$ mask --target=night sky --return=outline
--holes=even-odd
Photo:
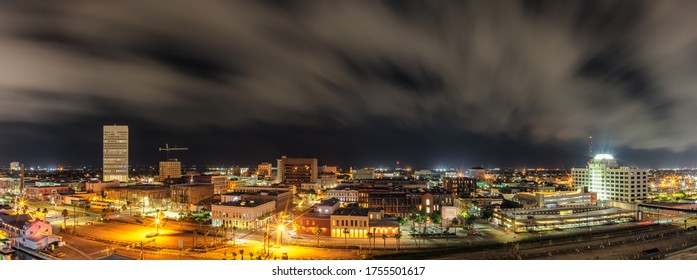
[[[613,152],[622,164],[644,167],[697,167],[697,1],[291,1],[5,1],[0,4],[0,167],[20,160],[30,165],[101,165],[102,124],[127,124],[130,128],[131,165],[154,165],[165,156],[156,149],[165,144],[190,147],[190,151],[178,154],[185,164],[248,165],[274,160],[282,155],[318,158],[322,165],[394,167],[396,161],[410,167],[559,167],[583,166],[588,157],[587,135],[594,135],[594,151]]]

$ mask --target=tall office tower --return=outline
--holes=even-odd
[[[176,159],[170,159],[166,161],[160,161],[159,166],[159,180],[162,181],[166,179],[176,179],[181,178],[182,174],[181,173],[181,163]]]
[[[598,200],[610,200],[628,202],[632,202],[645,199],[648,193],[647,178],[647,170],[633,167],[619,167],[616,160],[610,154],[597,154],[591,161],[586,168],[572,168],[572,177],[574,188],[580,188],[587,189],[588,192],[596,192]]]
[[[128,176],[128,126],[122,125],[105,125],[103,128],[103,181],[105,182],[115,180],[122,182],[128,182]]]
[[[317,183],[318,176],[317,163],[317,158],[287,158],[285,155],[279,161],[279,166],[278,170],[282,183],[290,185],[300,186],[304,183],[309,183],[313,184]]]

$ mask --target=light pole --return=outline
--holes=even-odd
[[[345,241],[345,245],[346,249],[348,248],[347,243],[347,237],[350,232],[347,228],[344,228],[343,233],[344,233]]]
[[[283,232],[285,228],[286,227],[282,224],[278,226],[278,231],[280,238],[280,244],[283,245]]]
[[[158,218],[155,219],[156,228],[156,232],[159,236],[159,229],[160,219]]]

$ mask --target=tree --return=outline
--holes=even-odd
[[[237,253],[233,251],[232,253],[233,257],[233,260],[236,260],[236,256],[239,255]]]
[[[100,215],[100,220],[104,221],[106,220],[108,216],[107,209],[105,209],[105,208],[101,210]]]
[[[367,236],[369,240],[369,245],[372,253],[373,246],[372,245],[372,241],[373,233],[369,232],[368,231]]]
[[[126,204],[128,207],[129,211],[129,215],[132,216],[133,216],[132,213],[132,202],[131,200],[127,200],[126,203]]]
[[[386,248],[386,242],[387,236],[385,234],[381,234],[383,235],[381,236],[383,240],[384,245],[383,248],[383,253],[385,252]]]
[[[440,231],[442,235],[442,215],[439,213],[433,213],[431,217],[432,222],[435,224],[439,224],[440,226]]]
[[[232,228],[233,232],[233,247],[236,246],[236,230],[238,229],[237,226],[233,226]]]
[[[317,236],[317,246],[319,246],[319,238],[322,232],[322,227],[321,229],[318,225],[312,228],[312,233]]]
[[[62,215],[64,219],[64,223],[63,227],[67,227],[67,219],[69,216],[69,211],[67,209],[63,209],[62,213],[60,214]]]
[[[402,226],[406,224],[407,223],[407,219],[403,217],[400,217],[398,220],[400,226]]]
[[[42,212],[44,216],[44,218],[47,222],[47,215],[49,211],[47,210],[49,209],[44,208]]]
[[[457,227],[457,226],[459,223],[460,222],[459,219],[458,219],[454,217],[455,218],[452,218],[451,222],[452,224],[455,228],[455,233],[456,235]]]
[[[250,260],[253,260],[254,254],[253,252],[249,252]]]
[[[244,260],[244,249],[240,249],[242,250],[239,250],[240,256],[241,256],[241,260]]]
[[[482,210],[481,214],[481,218],[484,220],[489,221],[493,216],[493,210],[489,208],[486,208]]]
[[[400,247],[400,240],[402,236],[401,231],[398,232],[398,233],[394,235],[395,240],[396,238],[397,247],[397,251],[399,251]]]

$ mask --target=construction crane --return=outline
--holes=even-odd
[[[164,151],[166,152],[167,160],[170,160],[169,153],[171,151],[186,151],[189,149],[185,147],[180,148],[178,147],[172,147],[170,148],[168,144],[167,145],[166,143],[164,148],[159,148],[159,151]]]

